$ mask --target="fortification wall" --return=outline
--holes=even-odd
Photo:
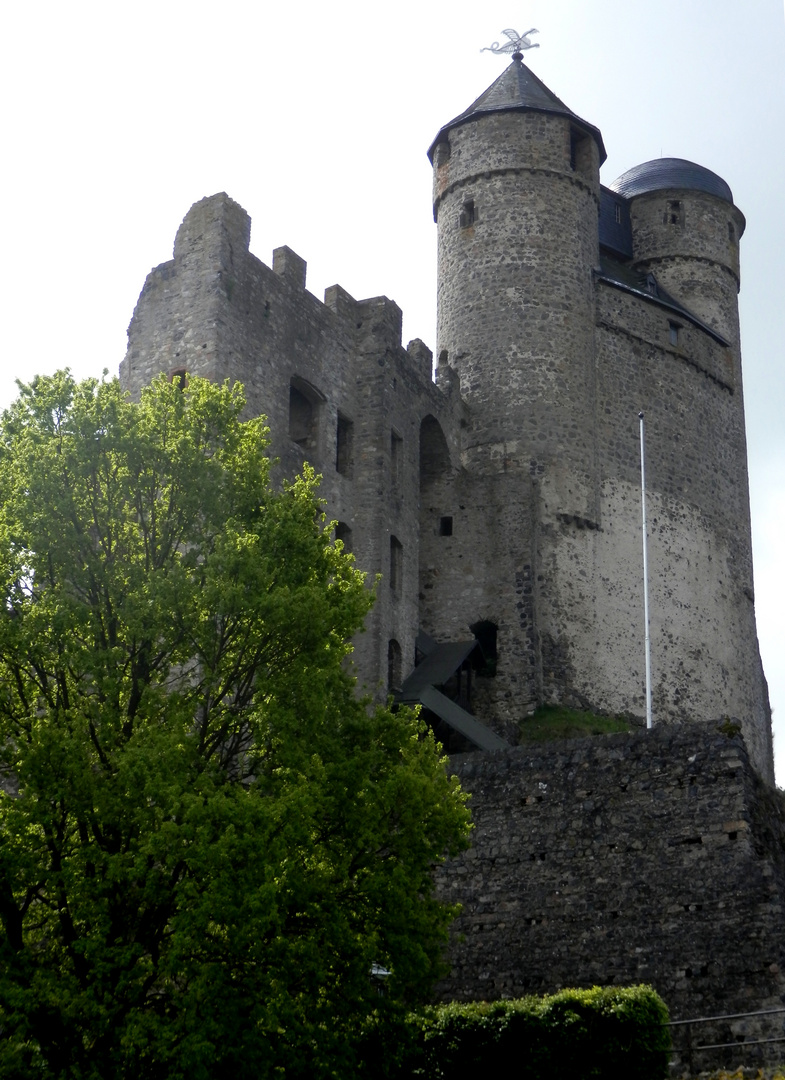
[[[564,986],[650,983],[664,996],[673,1019],[774,1007],[784,1000],[785,807],[782,796],[759,781],[741,738],[722,734],[713,725],[692,725],[453,757],[449,765],[470,795],[474,826],[471,849],[439,870],[437,879],[440,896],[463,907],[453,929],[449,957],[453,971],[440,987],[441,1000],[486,1000],[552,991]]]
[[[385,297],[357,301],[338,285],[327,288],[324,304],[306,290],[306,262],[287,247],[275,250],[271,268],[249,252],[250,220],[242,208],[222,193],[194,204],[177,233],[173,260],[150,272],[129,326],[129,345],[120,378],[134,397],[159,371],[243,382],[249,415],[267,416],[276,481],[295,475],[307,460],[323,478],[320,490],[330,518],[340,522],[338,532],[373,585],[377,573],[383,576],[365,632],[356,639],[355,663],[362,687],[384,698],[393,643],[405,675],[413,663],[418,614],[420,447],[420,426],[427,415],[440,425],[450,458],[458,462],[459,396],[438,390],[431,378],[432,353],[418,339],[401,347],[401,309]]]

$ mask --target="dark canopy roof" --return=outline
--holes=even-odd
[[[579,118],[528,69],[518,54],[510,65],[496,80],[469,108],[442,127],[428,152],[431,160],[436,146],[451,129],[493,112],[518,111],[533,111],[565,115],[581,130],[595,139],[600,152],[600,164],[607,157],[599,129]]]
[[[698,164],[680,158],[660,158],[636,166],[621,175],[610,185],[610,189],[627,198],[654,191],[669,189],[694,190],[701,191],[715,196],[733,204],[733,196],[730,188],[724,180],[712,171]]]

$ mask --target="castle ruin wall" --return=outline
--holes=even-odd
[[[568,986],[650,983],[663,996],[674,1019],[779,1007],[785,994],[785,853],[785,799],[760,781],[739,735],[703,723],[452,757],[449,765],[470,795],[474,826],[471,849],[437,871],[439,895],[463,906],[453,928],[449,956],[453,970],[439,988],[442,1000],[492,1000],[553,991]],[[739,1034],[753,1031],[754,1020],[734,1025]]]

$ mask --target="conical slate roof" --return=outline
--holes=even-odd
[[[512,63],[473,104],[443,127],[429,149],[429,156],[432,160],[435,147],[447,132],[456,127],[491,113],[509,111],[531,111],[551,113],[567,116],[578,128],[594,138],[600,151],[600,164],[607,157],[600,130],[581,119],[571,110],[523,63],[522,57],[519,53],[514,55]]]

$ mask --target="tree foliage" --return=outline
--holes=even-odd
[[[432,895],[431,865],[464,844],[468,825],[463,798],[424,726],[410,713],[370,709],[356,697],[345,659],[372,599],[361,575],[324,525],[314,475],[308,469],[281,492],[271,489],[264,428],[259,420],[241,421],[242,390],[193,379],[183,391],[159,378],[134,405],[113,381],[75,383],[66,372],[25,385],[0,425],[0,773],[0,1021],[3,1031],[0,1071],[5,1077],[319,1077],[356,1075],[355,1038],[368,1017],[422,1000],[440,971],[439,953],[452,913]],[[383,999],[369,974],[376,962],[391,971]]]

